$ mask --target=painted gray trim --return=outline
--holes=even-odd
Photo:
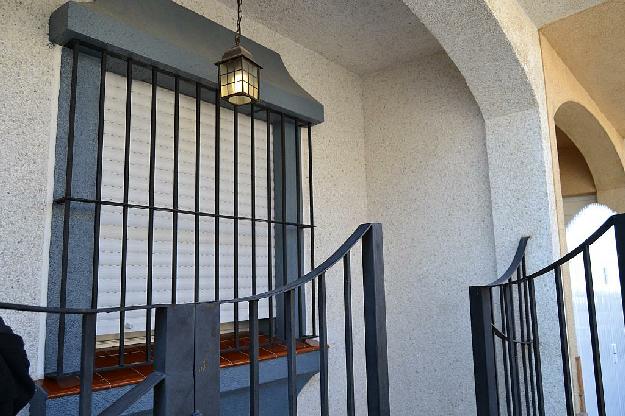
[[[214,64],[221,59],[223,52],[233,46],[234,32],[169,0],[98,0],[87,3],[67,2],[51,15],[49,36],[50,42],[65,45],[74,40],[80,40],[112,52],[130,56],[137,60],[213,86],[217,85],[217,68]],[[279,54],[243,36],[240,43],[253,54],[257,62],[264,68],[261,74],[261,99],[263,104],[314,124],[324,122],[324,107],[302,88],[289,74]]]

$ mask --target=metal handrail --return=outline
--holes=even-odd
[[[568,332],[562,267],[579,255],[583,256],[584,279],[588,312],[588,319],[598,413],[604,416],[606,408],[600,354],[600,346],[590,252],[590,247],[614,226],[616,249],[619,267],[619,279],[621,283],[621,301],[625,311],[625,214],[616,214],[609,218],[578,246],[547,266],[531,274],[527,273],[525,260],[528,237],[522,238],[508,269],[496,280],[490,284],[471,286],[470,291],[474,369],[478,415],[500,415],[500,387],[505,388],[505,405],[509,415],[519,413],[545,415],[545,397],[542,386],[542,377],[536,291],[534,283],[537,278],[553,273],[560,341],[560,352],[562,363],[562,379],[565,395],[566,415],[574,416],[573,378],[570,366]],[[498,379],[498,359],[502,362],[504,383],[500,386]],[[501,341],[501,357],[497,359],[495,337]],[[498,310],[500,327],[496,325],[495,306]],[[492,294],[499,292],[499,299]]]
[[[276,289],[252,296],[221,300],[216,300],[200,302],[189,302],[185,304],[227,304],[240,303],[260,300],[289,292],[310,282],[324,273],[342,259],[365,234],[371,227],[372,223],[366,223],[358,226],[354,231],[336,251],[314,269],[308,273],[289,283]],[[91,308],[64,308],[21,304],[0,302],[0,310],[13,310],[27,312],[60,314],[77,315],[82,315],[104,313],[111,313],[123,311],[146,310],[169,307],[174,305],[170,303],[146,305],[136,305],[121,307]]]

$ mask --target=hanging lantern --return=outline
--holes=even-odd
[[[222,60],[216,63],[218,67],[218,76],[220,92],[220,97],[235,105],[242,105],[258,101],[259,97],[259,79],[261,67],[254,61],[251,53],[246,49],[240,45],[241,27],[240,29],[241,15],[241,0],[238,1],[237,33],[235,37],[235,46],[224,53]]]

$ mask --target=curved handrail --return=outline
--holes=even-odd
[[[297,279],[285,285],[270,291],[255,295],[241,298],[200,302],[188,302],[198,304],[228,304],[255,301],[285,293],[303,285],[309,282],[323,274],[330,268],[343,258],[352,248],[366,233],[371,227],[372,223],[366,223],[358,226],[355,230],[335,252],[313,270]],[[139,310],[147,310],[172,306],[172,304],[137,305],[121,307],[93,308],[66,308],[7,303],[0,302],[0,310],[11,310],[40,313],[41,312],[58,314],[79,315]]]
[[[504,284],[509,283],[509,280],[521,265],[524,257],[528,241],[530,237],[525,237],[521,238],[519,242],[515,255],[511,263],[508,268],[498,279],[491,283],[485,286],[488,287],[495,287],[500,286]]]
[[[574,249],[559,259],[545,267],[535,272],[520,279],[510,280],[513,275],[522,264],[524,257],[529,237],[524,237],[520,240],[514,257],[508,269],[495,281],[481,287],[496,287],[508,284],[519,284],[538,277],[556,269],[562,266],[584,251],[589,246],[595,242],[601,237],[614,225],[617,218],[621,216],[625,216],[625,214],[615,214],[610,217],[591,235]]]

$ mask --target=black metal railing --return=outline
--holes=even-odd
[[[219,347],[219,310],[221,305],[247,303],[250,311],[249,319],[250,345],[245,348],[250,357],[249,372],[249,415],[254,416],[260,415],[259,394],[260,373],[259,362],[259,335],[258,302],[284,295],[287,355],[288,411],[289,416],[297,415],[296,352],[297,329],[295,324],[296,298],[299,290],[310,282],[316,282],[318,295],[315,307],[319,321],[320,389],[320,402],[321,416],[329,415],[329,397],[328,320],[326,302],[326,273],[338,263],[343,263],[345,330],[344,338],[346,369],[344,381],[346,385],[346,414],[353,416],[355,412],[353,347],[355,338],[352,329],[352,283],[351,254],[354,247],[361,241],[363,286],[364,328],[367,402],[368,414],[386,416],[390,415],[387,357],[382,228],[380,224],[363,224],[327,259],[312,271],[276,289],[263,293],[241,298],[185,304],[140,305],[98,309],[92,308],[79,309],[0,303],[0,309],[18,311],[82,316],[79,409],[77,413],[82,416],[93,414],[93,397],[92,386],[94,369],[97,314],[127,312],[137,310],[156,310],[156,348],[153,373],[98,414],[106,416],[120,415],[145,394],[154,389],[154,415],[181,415],[202,414],[206,416],[219,415],[220,378],[219,369],[220,354]],[[333,386],[342,381],[333,379]],[[272,396],[272,402],[281,399]]]
[[[575,415],[574,384],[571,367],[568,328],[573,323],[566,318],[572,316],[572,310],[566,310],[566,290],[563,281],[563,268],[578,256],[582,257],[592,357],[593,376],[596,390],[597,415],[606,416],[605,392],[600,353],[600,346],[591,259],[591,246],[613,228],[615,236],[622,307],[625,312],[625,213],[611,217],[580,245],[559,260],[536,272],[527,274],[525,253],[528,237],[521,239],[512,263],[504,274],[491,284],[470,287],[470,305],[477,414],[481,416],[492,416],[504,414],[509,416],[532,415],[545,416],[546,401],[562,403],[567,416]],[[564,397],[546,396],[543,387],[543,366],[538,323],[557,320],[559,343],[560,363],[549,363],[550,369],[559,364],[562,368],[561,379]],[[535,280],[549,277],[553,278],[553,286],[541,285],[541,291],[550,286],[555,292],[555,307],[551,314],[538,314]]]

